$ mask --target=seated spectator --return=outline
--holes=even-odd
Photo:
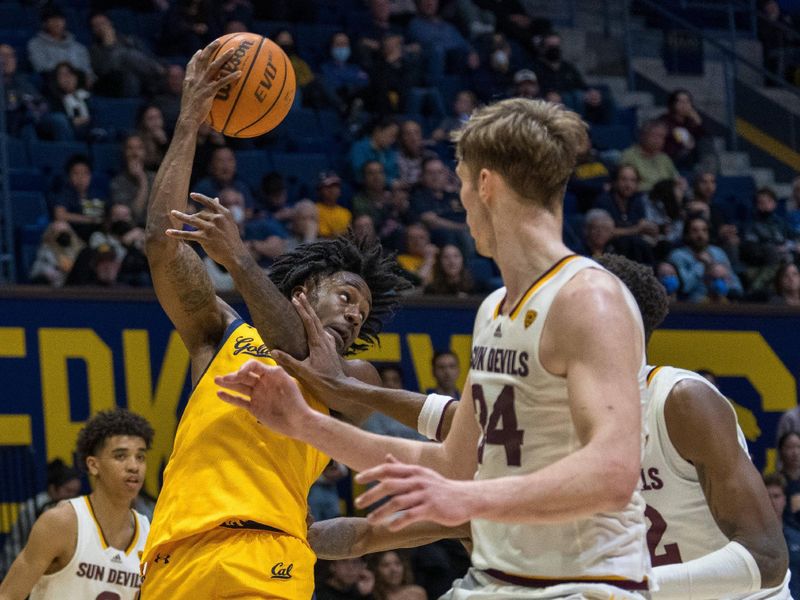
[[[60,133],[62,141],[70,141],[76,139],[85,140],[89,138],[91,120],[89,100],[91,95],[85,88],[85,79],[83,73],[73,68],[69,63],[64,62],[58,64],[53,71],[48,74],[47,86],[51,109],[63,113],[71,126],[71,130],[56,130]]]
[[[615,112],[614,105],[611,98],[605,95],[598,88],[588,88],[582,96],[579,102],[578,111],[586,122],[592,125],[605,125],[610,124],[614,121]]]
[[[113,248],[106,244],[93,248],[85,248],[76,259],[76,263],[66,282],[65,286],[93,286],[114,287],[123,282],[118,281],[121,265]]]
[[[800,573],[800,525],[794,516],[787,516],[786,510],[787,502],[785,490],[786,483],[784,478],[778,473],[773,473],[764,476],[764,482],[775,513],[783,522],[783,531],[789,554],[789,569],[792,575],[789,585],[790,597],[795,598],[800,597],[800,578],[795,574]]]
[[[541,89],[539,84],[537,75],[530,69],[521,69],[514,74],[512,96],[530,99],[541,99]]]
[[[487,102],[508,96],[513,83],[513,76],[521,64],[527,64],[527,61],[522,61],[514,52],[513,48],[503,34],[495,33],[492,37],[491,45],[486,59],[481,61],[481,66],[477,69],[468,73],[467,78],[469,82],[468,87],[476,92],[482,101]]]
[[[473,277],[466,267],[462,252],[456,245],[448,244],[441,248],[435,261],[431,283],[426,286],[424,290],[426,294],[457,296],[465,297],[476,291]]]
[[[123,170],[112,179],[110,185],[110,198],[113,203],[121,203],[126,205],[131,209],[135,223],[144,224],[148,199],[155,175],[153,171],[145,169],[145,148],[143,140],[139,135],[134,134],[128,136],[123,143],[123,159],[125,164]]]
[[[587,89],[587,85],[578,69],[570,62],[563,59],[562,52],[562,38],[557,32],[550,32],[542,38],[537,59],[533,62],[533,69],[538,77],[538,82],[543,91],[555,91],[561,94]]]
[[[134,220],[129,206],[122,203],[113,203],[108,206],[104,225],[102,230],[94,232],[89,241],[89,247],[95,250],[105,245],[112,248],[120,265],[116,280],[120,283],[133,286],[151,286],[148,261],[144,253],[144,242],[145,234],[143,228],[137,226]]]
[[[277,172],[273,171],[264,175],[261,181],[261,198],[259,205],[262,213],[266,212],[272,218],[285,227],[291,219],[293,214],[293,208],[288,205],[288,194],[283,176]]]
[[[596,150],[592,148],[588,138],[577,154],[575,168],[567,185],[567,192],[575,195],[578,212],[585,213],[593,206],[597,200],[610,186],[610,179],[608,167],[600,158]]]
[[[685,182],[682,178],[675,180],[663,180],[655,184],[648,195],[644,199],[646,219],[658,227],[656,250],[659,260],[674,247],[680,244],[684,220],[683,203],[685,188]]]
[[[800,434],[800,403],[798,405],[782,414],[779,420],[775,437],[775,444],[778,449],[781,445],[780,442],[787,433],[794,432]]]
[[[98,12],[91,17],[90,24],[94,39],[90,53],[92,66],[97,76],[94,90],[97,94],[116,97],[137,97],[143,95],[151,95],[157,91],[156,86],[163,72],[163,68],[147,49],[144,43],[133,35],[118,35],[112,22],[106,14]]]
[[[301,95],[302,105],[318,109],[325,108],[333,108],[344,114],[346,107],[333,91],[329,89],[314,72],[311,67],[297,52],[293,34],[287,29],[281,29],[273,35],[273,40],[287,55],[295,71],[297,90]]]
[[[677,301],[677,296],[681,285],[677,270],[670,262],[660,262],[656,268],[656,276],[664,287],[666,294],[671,304]]]
[[[438,142],[442,141],[449,142],[451,132],[460,128],[468,119],[477,106],[477,98],[474,92],[467,90],[461,90],[456,95],[453,105],[453,114],[443,119],[432,133],[431,137],[434,141]]]
[[[374,583],[374,576],[362,558],[353,558],[334,561],[320,561],[318,569],[322,576],[316,581],[315,592],[316,600],[376,600],[372,594]]]
[[[397,256],[397,261],[400,267],[404,270],[407,277],[414,285],[423,287],[431,283],[433,274],[433,269],[439,249],[430,242],[430,234],[423,223],[415,223],[408,226],[405,231],[405,251]]]
[[[389,201],[389,192],[386,187],[386,179],[383,166],[379,161],[372,160],[365,162],[362,168],[362,183],[361,188],[352,199],[352,211],[354,216],[369,215],[376,224],[381,223],[386,206]]]
[[[221,205],[230,211],[231,217],[237,226],[240,236],[256,261],[263,267],[268,267],[276,257],[284,253],[285,243],[284,239],[288,237],[288,233],[283,226],[268,215],[262,215],[248,220],[244,196],[236,189],[232,187],[225,187],[219,193],[219,200]],[[227,277],[219,277],[219,285],[227,285]],[[222,270],[220,266],[216,266]]]
[[[552,24],[549,19],[543,18],[526,9],[526,0],[515,0],[499,2],[492,0],[473,0],[478,7],[492,12],[496,19],[496,28],[510,38],[516,40],[531,56],[535,55],[537,50],[535,41],[544,35],[552,31]]]
[[[428,441],[426,437],[417,432],[417,430],[409,427],[378,411],[374,411],[362,425],[362,429],[376,434],[421,441]],[[377,367],[382,386],[389,389],[404,389],[403,378],[402,373],[398,365],[388,364]]]
[[[89,53],[86,47],[76,41],[72,33],[66,29],[66,20],[62,11],[55,5],[49,4],[41,11],[41,30],[27,43],[28,57],[31,65],[37,73],[47,73],[53,70],[61,63],[66,62],[75,70],[84,73],[87,77],[90,86],[94,78]]]
[[[640,132],[639,143],[628,148],[622,154],[620,164],[625,165],[630,165],[636,168],[640,178],[639,191],[649,192],[655,183],[664,179],[677,179],[680,175],[668,155],[663,152],[668,127],[662,122],[654,120],[644,124]]]
[[[350,61],[351,57],[351,45],[349,36],[344,32],[337,32],[332,36],[330,44],[330,59],[322,64],[320,68],[321,75],[327,87],[337,94],[342,106],[350,107],[355,98],[359,97],[369,84],[369,76],[362,68]]]
[[[775,76],[775,80],[767,76],[763,83],[768,86],[775,86],[788,75],[788,57],[794,43],[792,32],[798,28],[791,15],[784,13],[778,0],[761,0],[760,5],[760,10],[757,21],[757,36],[762,45],[762,53],[763,67]]]
[[[441,351],[435,353],[432,359],[432,374],[436,382],[436,386],[425,391],[426,394],[435,393],[457,399],[460,399],[460,389],[458,385],[458,381],[460,374],[460,368],[458,358],[456,354],[450,351]]]
[[[46,477],[47,489],[24,501],[21,505],[16,519],[6,537],[2,552],[10,565],[27,543],[29,535],[34,523],[43,512],[57,505],[60,501],[76,497],[81,493],[81,473],[77,469],[67,466],[62,460],[57,458],[47,464]]]
[[[73,155],[66,164],[67,181],[64,189],[56,197],[54,204],[54,220],[68,222],[82,239],[87,240],[94,231],[98,230],[103,222],[105,215],[106,200],[97,196],[92,188],[92,173],[89,159],[84,155]]]
[[[419,123],[412,119],[403,121],[400,125],[399,142],[399,150],[397,157],[399,175],[398,182],[410,188],[418,182],[421,176],[423,159],[437,156],[434,152],[425,148],[422,129]]]
[[[595,203],[595,208],[603,209],[611,215],[615,224],[614,234],[615,246],[620,253],[633,260],[650,264],[653,263],[652,247],[655,243],[658,232],[658,226],[649,220],[642,195],[638,193],[639,179],[635,168],[629,165],[622,165],[616,171],[612,179],[611,192],[600,195]]]
[[[353,144],[350,151],[350,167],[358,183],[364,183],[363,168],[368,161],[377,161],[383,166],[383,170],[388,183],[391,184],[399,175],[397,160],[397,152],[394,147],[398,137],[399,127],[396,121],[390,118],[382,118],[375,121],[370,130],[368,136],[361,139]]]
[[[309,199],[304,199],[299,201],[294,205],[291,220],[288,227],[289,232],[289,236],[285,241],[285,252],[290,252],[300,245],[317,241],[319,237],[319,219],[317,205]]]
[[[354,218],[352,224],[353,235],[358,240],[369,241],[371,242],[377,239],[377,232],[374,221],[370,215],[366,214],[363,214]]]
[[[418,15],[410,21],[408,28],[409,38],[422,46],[424,54],[428,59],[428,81],[432,83],[437,82],[447,69],[448,63],[452,65],[466,65],[468,69],[473,70],[477,69],[481,62],[477,53],[453,25],[443,20],[439,15],[439,0],[417,0]]]
[[[368,70],[372,69],[381,52],[381,42],[389,34],[402,34],[402,29],[390,22],[391,12],[391,0],[368,0],[367,4],[369,9],[370,21],[364,25],[360,26],[356,31],[358,62]]]
[[[442,17],[454,24],[469,41],[479,41],[495,33],[496,17],[491,9],[482,10],[474,0],[459,0],[445,5],[442,11]]]
[[[762,188],[757,191],[754,202],[755,208],[754,219],[746,226],[741,247],[741,259],[745,266],[750,292],[764,296],[768,294],[770,286],[781,263],[794,261],[796,249],[795,234],[791,229],[786,219],[776,213],[777,205],[777,197],[771,188]]]
[[[794,306],[800,306],[800,270],[796,264],[792,262],[784,262],[776,273],[774,281],[775,295],[770,299],[770,303],[775,305]]]
[[[325,238],[332,238],[343,234],[347,231],[351,224],[353,216],[350,210],[340,205],[339,201],[341,196],[341,180],[335,172],[327,171],[319,174],[317,190],[319,197],[317,204],[319,219],[319,236]]]
[[[8,44],[0,44],[0,64],[2,68],[3,85],[5,94],[6,127],[9,134],[16,137],[22,136],[24,129],[35,126],[43,116],[49,117],[47,104],[41,94],[25,74],[18,72],[18,66],[16,50]],[[73,134],[69,123],[65,117],[58,113],[62,118],[59,124],[54,124],[50,128],[61,126],[65,131],[49,131],[45,133],[46,137],[57,140],[72,139]],[[46,124],[42,122],[43,129]]]
[[[375,600],[389,600],[400,598],[407,600],[428,600],[427,592],[421,587],[414,584],[414,579],[409,560],[401,551],[390,550],[371,555],[366,558],[368,566],[375,576],[374,591],[373,593]]]
[[[783,514],[794,515],[800,511],[800,431],[789,430],[780,437],[777,444],[778,454],[778,463],[779,473],[785,478],[786,484],[785,490],[788,501],[787,511]]]
[[[146,105],[140,110],[137,122],[137,133],[144,143],[145,149],[145,155],[144,162],[147,169],[156,171],[160,165],[166,152],[169,140],[165,128],[163,116],[159,108],[153,105]]]
[[[166,56],[190,56],[198,49],[204,47],[220,35],[222,30],[216,3],[209,0],[179,0],[171,3],[165,15],[159,43],[159,54]]]
[[[701,301],[713,304],[726,304],[730,302],[729,294],[731,294],[731,284],[732,282],[731,273],[727,267],[720,263],[714,263],[705,269],[704,278],[704,282],[707,292],[706,297]],[[739,295],[734,293],[734,297]]]
[[[417,188],[412,192],[410,200],[412,214],[430,230],[432,238],[440,245],[452,243],[460,246],[465,254],[472,248],[466,223],[466,213],[457,194],[448,190],[447,181],[447,171],[443,162],[439,158],[433,157],[424,160],[422,164],[422,174]]]
[[[185,71],[183,66],[179,64],[172,64],[166,67],[160,91],[153,99],[153,105],[160,109],[166,129],[170,131],[174,131],[180,110],[180,104],[182,93],[183,82],[185,75]]]
[[[308,499],[309,510],[315,521],[325,520],[342,516],[340,505],[340,500],[337,487],[337,482],[346,477],[349,472],[346,466],[331,460],[309,490]]]
[[[691,95],[686,89],[679,89],[672,92],[669,96],[667,105],[668,111],[658,119],[667,126],[667,135],[665,140],[664,151],[672,160],[676,167],[682,169],[691,169],[697,164],[702,154],[708,154],[710,150],[708,143],[708,135],[704,127],[702,118],[694,107]]]
[[[412,89],[423,85],[423,79],[417,55],[409,52],[404,47],[402,34],[396,33],[389,33],[381,41],[380,52],[372,62],[369,72],[370,83],[363,95],[366,109],[378,115],[387,115],[397,113],[406,110],[409,94]]]
[[[584,221],[584,242],[587,256],[596,258],[606,254],[617,254],[619,253],[613,244],[615,224],[613,219],[608,211],[597,208],[587,211]]]
[[[28,274],[28,278],[32,284],[44,284],[53,287],[62,287],[74,265],[76,258],[85,245],[66,221],[54,221],[47,228],[44,233],[34,261]]]
[[[214,289],[217,292],[225,293],[236,292],[236,287],[233,278],[223,266],[216,263],[210,256],[206,255],[202,259],[205,269],[208,274]]]
[[[244,196],[246,208],[251,211],[254,207],[254,202],[251,190],[246,182],[237,176],[237,166],[235,154],[230,148],[222,146],[214,149],[211,155],[208,171],[208,176],[198,181],[193,190],[210,197],[218,197],[222,189],[232,187],[238,191]]]
[[[716,181],[716,176],[712,171],[702,170],[697,172],[693,181],[692,197],[686,204],[686,214],[690,216],[699,215],[709,221],[711,228],[711,241],[722,248],[729,257],[736,273],[742,271],[739,258],[741,242],[737,225],[729,220],[716,197],[717,186]]]
[[[192,180],[195,181],[207,175],[212,154],[219,148],[227,146],[226,139],[224,135],[211,128],[208,122],[203,122],[198,129],[198,134],[192,172]]]
[[[741,296],[743,289],[738,277],[731,267],[730,261],[724,251],[718,247],[710,244],[709,231],[709,224],[704,218],[695,216],[687,219],[684,228],[683,240],[686,246],[672,250],[669,256],[669,262],[676,266],[682,285],[681,296],[692,302],[699,302],[708,296],[709,291],[706,285],[706,273],[714,264],[719,263],[724,266],[729,277],[729,295]]]

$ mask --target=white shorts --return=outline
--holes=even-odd
[[[471,567],[464,578],[455,581],[451,590],[442,596],[439,600],[581,600],[642,600],[650,597],[647,592],[631,592],[609,585],[572,583],[562,584],[545,588],[535,588],[513,585],[494,578]]]

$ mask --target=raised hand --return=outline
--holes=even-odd
[[[233,219],[229,210],[221,204],[217,198],[213,198],[197,193],[191,193],[190,198],[202,206],[202,210],[194,214],[190,214],[175,210],[170,211],[170,215],[179,222],[192,226],[196,231],[189,231],[171,228],[166,230],[166,235],[172,238],[199,243],[207,254],[216,262],[226,267],[230,272],[232,262],[248,253],[247,248],[241,238],[238,226]]]
[[[233,405],[248,411],[262,424],[284,435],[297,438],[314,413],[303,397],[297,383],[280,367],[267,365],[258,361],[250,360],[234,373],[215,378],[215,382],[224,389],[217,392],[219,398]]]
[[[373,482],[378,484],[356,498],[355,503],[357,508],[365,508],[385,498],[389,498],[386,502],[370,513],[367,518],[370,522],[380,525],[386,525],[389,530],[396,531],[419,521],[430,521],[449,526],[459,525],[470,520],[474,497],[469,486],[472,482],[451,480],[428,468],[399,462],[391,455],[387,455],[385,464],[366,470],[355,477],[356,481],[363,485]]]
[[[241,75],[241,71],[235,71],[219,79],[220,70],[233,54],[234,49],[230,48],[220,55],[215,57],[220,44],[217,39],[205,48],[196,52],[187,66],[182,92],[181,101],[180,119],[189,121],[198,128],[206,119],[210,112],[213,99],[219,89],[238,79]]]

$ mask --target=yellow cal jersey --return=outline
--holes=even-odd
[[[246,362],[254,358],[271,365],[275,365],[255,328],[238,319],[228,329],[217,353],[193,390],[177,430],[172,453],[164,473],[164,478],[142,562],[150,560],[161,544],[177,541],[231,522],[253,521],[279,530],[306,541],[307,492],[329,461],[327,456],[310,446],[274,432],[259,424],[252,415],[219,399],[214,378],[237,370]],[[327,407],[311,399],[310,404],[314,409],[327,413]]]

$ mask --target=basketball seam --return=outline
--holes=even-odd
[[[233,103],[224,125],[221,130],[224,133],[233,114],[236,106],[251,72],[254,66],[261,48],[264,42],[265,38],[262,36],[257,49],[246,74],[241,80],[241,85],[236,98]]]
[[[220,45],[215,52],[211,58],[211,63],[215,60],[221,51],[224,45],[234,40],[242,35],[241,33],[236,33],[228,40],[224,44],[220,44]],[[213,128],[214,120],[213,110],[209,112],[209,126]]]
[[[237,131],[234,135],[239,135],[243,131],[253,126],[269,114],[275,105],[281,98],[287,80],[288,66],[289,59],[286,55],[284,61],[284,72],[281,87],[273,102],[268,108],[258,119]]]

